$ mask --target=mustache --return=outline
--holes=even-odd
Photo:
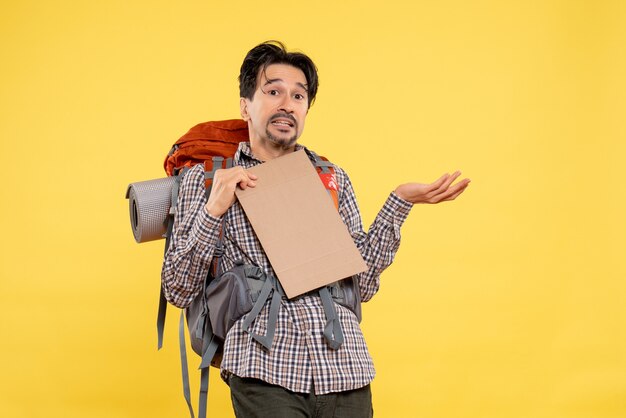
[[[281,118],[288,119],[293,122],[294,125],[297,125],[297,121],[296,120],[291,114],[283,113],[278,113],[276,114],[275,114],[270,118],[269,123],[270,123],[274,120]]]

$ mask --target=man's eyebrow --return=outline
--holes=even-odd
[[[267,79],[266,77],[266,83],[265,81],[264,86],[271,84],[275,82],[282,82],[283,80],[279,78],[271,79]]]
[[[277,78],[273,79],[266,79],[266,82],[264,83],[264,87],[265,86],[269,85],[275,82],[283,82],[283,79]],[[306,91],[308,91],[307,85],[299,82],[295,83],[300,87]]]

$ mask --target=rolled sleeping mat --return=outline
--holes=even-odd
[[[177,177],[167,177],[164,178],[132,183],[128,186],[126,197],[129,201],[129,208],[132,231],[135,239],[138,243],[146,242],[164,238],[166,231],[166,221],[171,205],[172,191]]]

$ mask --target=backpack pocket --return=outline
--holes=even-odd
[[[227,333],[234,324],[238,320],[252,309],[266,280],[266,276],[260,268],[252,265],[244,265],[241,261],[233,268],[225,272],[211,282],[206,288],[206,299],[213,333],[224,340]]]

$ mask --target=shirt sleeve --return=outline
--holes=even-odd
[[[361,254],[368,266],[366,271],[356,276],[360,287],[362,301],[369,301],[379,289],[380,281],[380,275],[392,262],[400,244],[400,229],[407,217],[413,205],[402,199],[392,192],[389,196],[367,232],[364,231],[359,209],[351,182],[345,171],[337,167],[336,171],[339,188],[339,212]]]
[[[218,239],[221,219],[211,216],[205,209],[206,202],[204,180],[204,174],[202,166],[198,165],[186,173],[183,178],[180,186],[171,241],[164,258],[161,277],[165,298],[174,305],[181,308],[189,306],[202,287],[204,280],[208,273]]]

